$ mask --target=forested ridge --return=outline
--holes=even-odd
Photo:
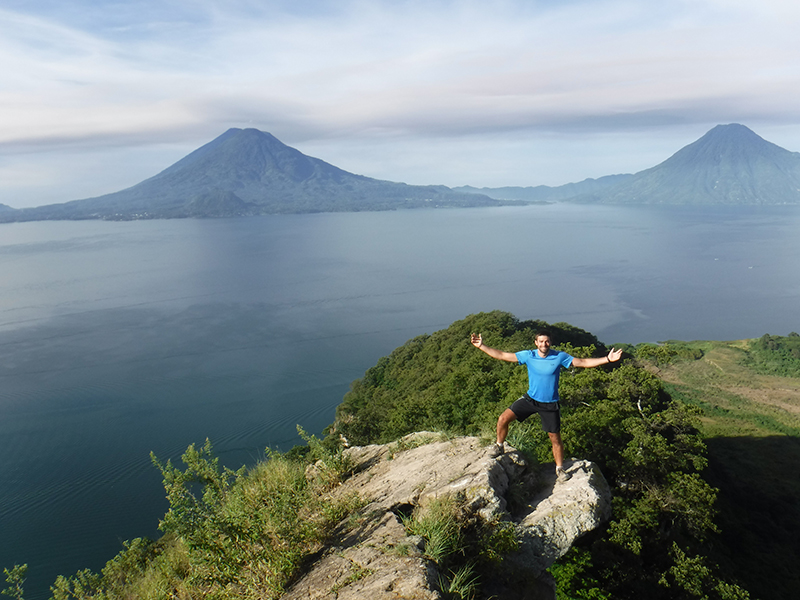
[[[749,598],[749,594],[735,583],[731,574],[722,573],[709,556],[717,532],[715,503],[717,491],[701,475],[707,465],[705,444],[698,430],[700,409],[672,400],[657,377],[641,366],[628,354],[620,364],[591,369],[570,369],[561,375],[562,432],[567,454],[599,463],[614,493],[614,517],[605,529],[582,540],[552,571],[558,580],[560,598]],[[528,377],[523,367],[489,358],[469,344],[469,333],[481,332],[486,345],[508,351],[533,348],[535,335],[540,328],[550,329],[555,346],[577,356],[601,355],[608,351],[592,334],[564,323],[549,324],[539,321],[520,321],[506,312],[474,314],[442,331],[414,338],[380,361],[355,383],[338,408],[335,422],[328,428],[328,444],[343,438],[352,444],[382,443],[419,429],[438,429],[454,434],[482,434],[492,438],[497,415],[526,390]],[[511,427],[508,442],[542,462],[551,462],[550,445],[536,418]],[[647,346],[641,352],[668,361],[682,355],[679,349]]]

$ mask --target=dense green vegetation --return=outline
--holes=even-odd
[[[792,331],[787,337],[765,335],[749,345],[747,361],[756,371],[767,374],[792,377],[800,377],[800,335]]]
[[[445,330],[415,338],[398,348],[367,371],[362,379],[355,382],[338,409],[335,423],[328,429],[332,436],[342,435],[353,445],[388,442],[415,431],[430,429],[463,434],[477,434],[494,428],[499,400],[516,399],[527,387],[526,371],[508,363],[490,359],[470,345],[469,336],[472,331],[482,331],[486,345],[502,344],[506,347],[520,349],[534,347],[532,339],[537,328],[548,325],[538,321],[520,323],[510,314],[496,312],[476,315],[455,323]],[[564,323],[549,326],[556,338],[583,347],[596,347],[600,344],[593,335]]]
[[[316,438],[308,438],[307,461],[275,453],[249,471],[221,469],[208,441],[200,450],[191,445],[182,458],[185,470],[153,459],[162,474],[170,508],[159,526],[165,534],[159,540],[137,539],[126,543],[124,550],[106,564],[99,574],[86,569],[70,577],[59,576],[52,588],[53,600],[118,600],[136,598],[161,599],[218,598],[271,599],[280,597],[287,582],[297,573],[306,557],[319,548],[334,527],[348,514],[361,506],[355,497],[334,501],[324,494],[346,474],[348,466],[341,453],[326,452]],[[21,600],[25,565],[6,571],[8,586],[3,592]],[[315,478],[306,477],[308,461],[316,461]]]
[[[724,578],[708,555],[714,533],[716,490],[700,476],[706,466],[705,445],[698,431],[699,410],[671,399],[656,376],[627,359],[620,366],[570,370],[561,376],[562,430],[568,454],[592,460],[600,465],[614,492],[614,517],[604,530],[586,538],[554,569],[562,598],[748,598],[748,593]],[[547,323],[517,320],[510,314],[498,312],[474,315],[434,334],[414,338],[370,369],[348,392],[327,435],[329,444],[341,436],[356,444],[383,442],[415,430],[436,428],[455,434],[486,433],[490,438],[498,415],[527,388],[526,369],[488,357],[471,346],[468,334],[481,331],[486,345],[509,351],[534,347],[535,332]],[[561,322],[548,326],[558,347],[580,357],[606,351],[593,335]],[[512,425],[508,442],[544,462],[550,460],[550,444],[535,418],[525,423]],[[661,360],[696,356],[676,348]]]
[[[703,353],[702,349],[694,347],[684,343],[678,342],[666,342],[661,344],[651,344],[645,343],[637,345],[633,351],[636,358],[653,364],[656,366],[661,366],[687,360],[696,360],[702,357]]]

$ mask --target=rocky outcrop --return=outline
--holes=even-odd
[[[368,503],[362,512],[362,518],[341,525],[332,543],[320,552],[308,570],[283,596],[283,600],[318,599],[357,600],[440,599],[436,564],[425,558],[423,540],[407,535],[400,517],[445,495],[458,495],[468,509],[486,521],[505,520],[514,523],[521,549],[505,560],[512,566],[521,589],[511,590],[507,581],[485,582],[485,587],[501,597],[511,591],[518,600],[554,597],[552,584],[544,570],[567,551],[575,539],[596,527],[610,516],[610,491],[602,475],[595,465],[586,461],[573,461],[565,465],[572,476],[568,482],[556,483],[553,466],[528,466],[522,455],[513,449],[496,458],[489,457],[489,447],[476,438],[466,437],[444,440],[436,434],[416,433],[394,444],[349,448],[347,452],[355,467],[355,474],[336,490],[336,494],[356,493]],[[515,514],[509,512],[506,496],[512,484],[529,495],[515,502]]]
[[[568,482],[557,483],[555,474],[550,468],[539,471],[538,475],[542,485],[541,491],[532,498],[524,511],[514,519],[521,544],[520,552],[508,558],[522,568],[526,567],[538,575],[554,563],[556,559],[564,555],[578,537],[594,529],[611,516],[611,495],[608,485],[598,467],[590,461],[571,461],[567,469],[572,477]]]

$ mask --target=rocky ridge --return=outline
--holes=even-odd
[[[302,577],[293,584],[281,600],[353,600],[367,598],[371,600],[407,599],[438,600],[443,597],[439,590],[436,564],[424,556],[424,543],[420,538],[407,535],[400,516],[446,495],[458,495],[478,518],[488,521],[503,520],[511,522],[520,541],[520,549],[503,562],[515,574],[511,579],[498,574],[497,581],[484,582],[484,589],[495,595],[527,600],[555,598],[554,584],[546,569],[569,549],[574,540],[611,518],[611,493],[603,475],[593,463],[581,460],[570,461],[564,465],[572,476],[568,482],[556,483],[553,465],[529,465],[521,454],[511,448],[498,458],[489,457],[489,448],[477,438],[466,437],[444,440],[435,433],[415,433],[393,444],[350,448],[346,451],[355,466],[354,475],[338,488],[334,494],[357,494],[367,503],[356,525],[343,523],[329,545],[321,551]],[[509,512],[506,497],[512,485],[526,493],[513,515]]]

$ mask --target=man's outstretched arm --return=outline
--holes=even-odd
[[[607,356],[596,358],[574,358],[572,362],[573,366],[584,368],[590,368],[599,366],[613,362],[619,361],[622,355],[622,349],[612,349]]]
[[[481,334],[473,334],[471,336],[471,344],[493,358],[509,362],[518,362],[516,354],[499,350],[483,345]]]

